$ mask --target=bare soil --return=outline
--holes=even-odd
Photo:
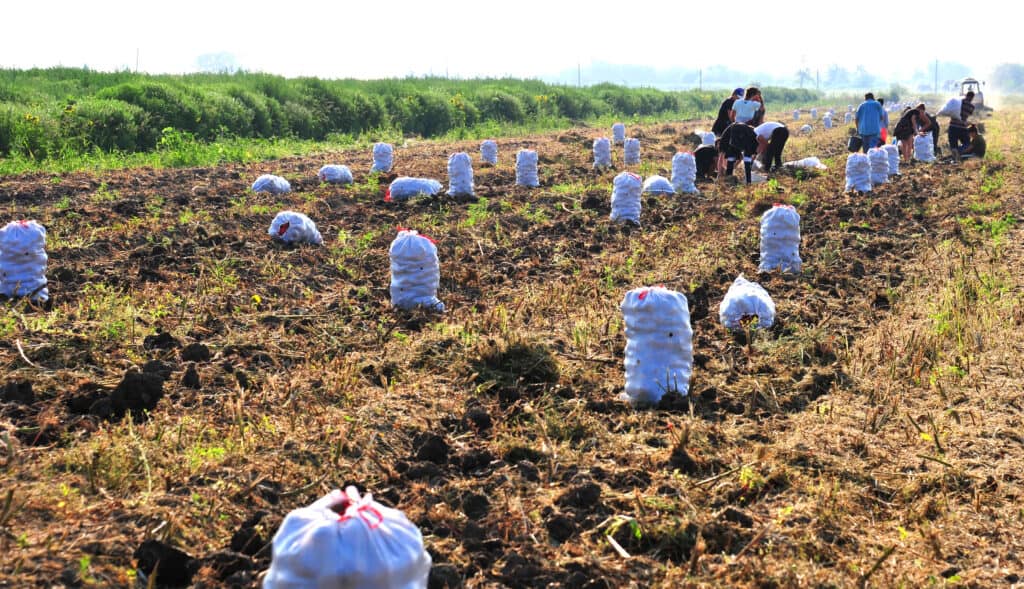
[[[421,530],[434,561],[430,587],[920,586],[946,583],[980,587],[1015,585],[1024,577],[1021,366],[1021,233],[1011,223],[1021,215],[1020,115],[998,112],[988,125],[993,156],[986,162],[915,164],[869,194],[844,194],[845,128],[792,138],[785,158],[822,157],[828,172],[784,172],[763,184],[701,183],[699,195],[644,197],[641,228],[609,221],[611,180],[623,168],[618,147],[615,171],[593,171],[591,145],[606,129],[579,128],[540,136],[499,140],[499,166],[474,166],[477,200],[440,197],[386,203],[385,187],[397,174],[445,179],[447,155],[465,149],[478,161],[478,143],[415,142],[397,149],[394,173],[374,179],[368,152],[343,152],[243,166],[0,178],[0,220],[33,217],[48,227],[50,302],[6,301],[0,319],[0,586],[127,586],[155,579],[155,586],[254,587],[271,560],[269,542],[285,513],[349,483],[404,511]],[[637,410],[622,401],[624,336],[618,303],[630,288],[654,284],[680,290],[689,298],[696,364],[688,398],[669,394],[659,407]],[[397,312],[389,303],[388,247],[398,226],[417,229],[437,240],[445,314]],[[775,202],[794,202],[801,215],[803,273],[758,275],[758,216]],[[740,273],[760,281],[778,305],[778,322],[764,332],[730,333],[717,322],[718,303]],[[643,144],[641,173],[669,175],[670,158],[706,120],[628,128]],[[308,213],[324,235],[324,246],[288,246],[266,235],[273,214],[284,208]],[[514,187],[514,153],[525,146],[540,154],[541,188]],[[288,195],[253,194],[248,187],[261,173],[280,173],[293,183]],[[315,174],[324,163],[349,164],[357,182],[351,186],[321,185]]]

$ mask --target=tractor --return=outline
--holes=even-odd
[[[965,77],[956,84],[959,86],[959,94],[961,98],[969,91],[973,91],[974,95],[972,102],[976,109],[981,110],[991,110],[991,108],[985,105],[983,93],[980,87],[984,85],[984,82],[971,77]]]

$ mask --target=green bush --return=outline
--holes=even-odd
[[[226,89],[226,94],[239,101],[248,111],[250,118],[248,124],[253,136],[267,138],[281,134],[281,119],[282,115],[279,103],[273,99],[237,86],[232,86]]]
[[[314,113],[307,107],[297,102],[286,102],[283,106],[282,111],[284,122],[284,134],[298,138],[307,139],[314,137],[317,125],[314,117]]]
[[[146,150],[155,147],[163,129],[168,127],[195,132],[201,119],[201,112],[185,93],[166,83],[154,82],[135,83],[131,82],[103,89],[96,94],[98,98],[116,99],[138,106],[146,112],[147,120],[140,134],[140,146]]]
[[[20,155],[39,161],[56,154],[60,149],[60,131],[58,122],[42,109],[21,107],[21,105],[3,104],[0,108],[0,154],[5,157]]]
[[[479,109],[484,118],[500,121],[519,123],[525,121],[525,109],[521,100],[506,92],[493,90],[481,94],[478,99]]]
[[[198,137],[204,139],[214,139],[218,137],[228,135],[242,137],[249,137],[253,136],[252,122],[254,115],[242,102],[231,96],[214,91],[204,90],[195,91],[193,98],[200,112],[195,131]]]
[[[146,119],[146,114],[140,107],[118,100],[94,98],[86,98],[66,106],[62,115],[62,124],[65,144],[80,150],[89,151],[94,147],[107,151],[134,151],[140,148],[139,139],[141,128]]]

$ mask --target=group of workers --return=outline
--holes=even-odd
[[[987,148],[984,137],[980,134],[976,125],[968,123],[968,118],[975,112],[973,103],[974,93],[969,91],[960,101],[959,113],[950,113],[948,137],[952,158],[956,161],[964,158],[983,157]],[[892,132],[898,142],[903,163],[909,163],[913,160],[914,137],[931,134],[935,151],[939,152],[938,140],[940,128],[936,116],[928,113],[924,103],[919,103],[915,108],[905,108]],[[862,148],[865,152],[869,149],[885,142],[889,119],[881,100],[875,100],[874,95],[869,92],[857,110],[855,116],[858,133],[862,140]]]
[[[698,178],[709,178],[714,173],[720,176],[731,177],[737,162],[743,159],[746,184],[751,183],[754,160],[759,160],[761,167],[771,173],[782,167],[782,153],[790,133],[785,124],[777,121],[764,122],[765,110],[764,99],[758,87],[736,88],[731,95],[722,102],[711,130],[715,137],[714,143],[705,142],[694,151]],[[938,153],[939,124],[936,116],[927,112],[925,105],[921,103],[914,108],[905,108],[893,130],[893,137],[898,141],[903,162],[908,163],[913,159],[914,136],[932,134],[935,152]],[[975,125],[967,122],[974,111],[973,92],[968,92],[962,100],[959,117],[951,114],[948,135],[953,158],[983,157],[986,149],[985,141]],[[862,139],[862,148],[865,152],[888,141],[889,116],[882,99],[875,100],[873,93],[867,93],[855,116],[858,133]]]
[[[714,144],[706,143],[694,151],[698,177],[707,178],[713,171],[728,177],[732,175],[737,161],[743,160],[746,183],[751,183],[753,163],[758,157],[762,166],[770,172],[782,167],[782,152],[789,135],[786,125],[775,121],[764,122],[765,108],[762,92],[755,86],[745,89],[736,87],[731,96],[722,102],[712,130],[716,139]]]

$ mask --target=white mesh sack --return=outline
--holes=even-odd
[[[848,112],[844,114],[844,124],[849,124],[852,122],[853,118],[853,114],[849,112]]]
[[[800,119],[800,111],[798,110],[794,110],[793,113],[793,120],[796,121]]]
[[[486,140],[481,143],[480,151],[481,153],[481,160],[486,163],[492,165],[497,165],[498,150],[496,142],[492,140]]]
[[[851,153],[848,157],[846,165],[846,178],[845,191],[851,191],[869,192],[871,189],[871,166],[867,155],[862,153]]]
[[[516,185],[528,187],[539,187],[538,170],[538,156],[535,150],[522,149],[517,153],[516,160]]]
[[[735,280],[728,290],[719,307],[719,316],[721,324],[728,329],[737,329],[742,328],[745,320],[751,317],[757,317],[756,328],[768,328],[773,325],[775,316],[775,304],[765,289],[758,283],[749,281],[741,274]]]
[[[652,175],[646,179],[643,183],[642,193],[647,194],[675,194],[675,189],[669,180],[659,175]]]
[[[610,167],[612,165],[611,158],[611,147],[609,139],[602,137],[594,140],[593,145],[594,168]]]
[[[676,192],[683,193],[695,193],[699,192],[695,185],[696,173],[696,162],[692,153],[684,152],[678,152],[673,156],[672,163],[672,184]]]
[[[899,149],[896,145],[888,144],[883,147],[888,157],[889,169],[888,176],[900,175],[899,168],[900,158]]]
[[[393,146],[387,143],[380,142],[373,144],[372,152],[373,162],[370,172],[378,172],[385,173],[390,172],[393,165]]]
[[[449,189],[447,193],[450,196],[474,196],[474,183],[471,157],[466,152],[458,152],[451,155],[448,160],[447,168],[449,180]]]
[[[612,221],[623,222],[630,221],[638,225],[640,224],[642,184],[641,177],[630,172],[622,172],[615,177],[613,183],[613,190],[611,198],[611,213],[610,217]]]
[[[627,340],[624,353],[625,381],[625,397],[634,405],[657,404],[666,392],[674,391],[685,397],[688,393],[693,361],[692,334],[687,298],[681,293],[661,287],[643,287],[627,292],[620,306],[624,320],[624,330]]]
[[[935,162],[933,139],[930,133],[924,136],[916,135],[914,141],[914,151],[913,155],[914,159],[924,162]]]
[[[442,188],[441,183],[435,179],[425,178],[416,178],[403,176],[397,178],[391,182],[386,194],[385,200],[389,201],[394,200],[406,200],[420,195],[433,196],[437,195]]]
[[[390,292],[392,303],[395,307],[406,310],[422,307],[440,312],[444,312],[444,305],[436,296],[439,283],[439,264],[436,247],[433,241],[413,230],[400,230],[389,249],[391,268]]]
[[[825,170],[829,169],[816,157],[812,156],[793,161],[786,162],[782,165],[786,167]]]
[[[640,156],[640,141],[636,138],[626,138],[624,145],[624,165],[635,165],[640,164],[641,159]]]
[[[283,194],[291,191],[290,183],[286,179],[275,175],[265,174],[258,177],[252,186],[253,192],[268,192],[272,194]]]
[[[353,183],[353,177],[349,167],[342,165],[325,165],[318,171],[318,179],[322,182],[337,184],[349,184]]]
[[[962,98],[954,97],[948,100],[943,107],[943,108],[938,111],[935,116],[944,116],[959,120],[962,112]]]
[[[432,560],[425,548],[420,531],[402,512],[375,502],[370,494],[360,496],[356,488],[349,486],[344,493],[337,489],[310,505],[292,511],[285,517],[272,542],[272,562],[262,585],[264,589],[336,588],[355,589],[426,589]]]
[[[46,229],[35,220],[21,220],[9,223],[0,230],[0,294],[10,297],[29,297],[33,300],[46,301],[49,297],[45,273],[47,268],[48,257],[45,251]]]
[[[615,123],[612,127],[612,134],[613,140],[615,145],[622,145],[625,140],[625,125],[622,123]]]
[[[877,148],[870,148],[868,152],[868,157],[871,171],[870,174],[872,185],[886,184],[888,180],[889,170],[889,157],[885,149],[876,147]]]
[[[815,108],[811,108],[810,111],[810,116],[812,120],[817,119],[818,113],[817,109]]]
[[[279,239],[287,243],[309,243],[319,245],[323,243],[322,237],[313,221],[305,214],[286,210],[278,213],[273,220],[268,231],[269,235],[276,239]]]
[[[813,128],[810,124],[805,124],[800,128],[800,132],[804,134],[809,134],[812,132]]]
[[[800,273],[802,262],[799,254],[800,236],[800,216],[791,205],[777,204],[762,214],[760,225],[760,258],[759,271],[766,272],[778,269],[783,272]]]
[[[827,129],[831,129],[833,127],[833,123],[832,118],[830,115],[826,115],[822,117],[823,126]]]

